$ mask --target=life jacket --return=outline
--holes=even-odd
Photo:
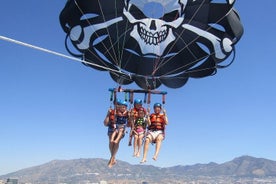
[[[165,126],[165,118],[163,114],[152,114],[150,115],[150,119],[151,125],[147,128],[150,130],[163,130],[164,132]]]
[[[112,109],[109,115],[109,122],[108,126],[110,130],[110,131],[116,127],[115,123],[116,125],[116,120],[115,111],[116,110]]]
[[[135,119],[139,118],[138,117],[138,109],[134,108],[131,110],[134,120]]]
[[[137,118],[134,124],[135,127],[140,126],[144,128],[145,130],[146,126],[146,120],[143,116],[143,118]]]
[[[122,113],[121,112],[117,112],[116,115],[116,124],[121,124],[119,125],[126,124],[127,124],[128,120],[128,111],[126,111]]]
[[[112,109],[109,115],[109,119],[110,123],[115,123],[115,111],[116,110]]]

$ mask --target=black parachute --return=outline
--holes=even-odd
[[[214,75],[219,68],[228,66],[234,60],[235,50],[234,45],[238,42],[243,33],[243,27],[240,21],[239,15],[233,7],[235,0],[141,0],[68,0],[64,8],[60,14],[60,23],[66,34],[66,48],[71,54],[84,60],[86,65],[99,70],[109,71],[113,80],[120,84],[125,85],[134,82],[140,87],[144,89],[153,89],[157,88],[162,84],[171,88],[178,88],[186,84],[189,78],[199,78]]]

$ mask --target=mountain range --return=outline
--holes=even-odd
[[[8,178],[16,178],[22,183],[50,184],[65,183],[79,184],[86,183],[166,183],[187,183],[200,180],[210,184],[218,180],[231,183],[235,180],[251,180],[249,179],[268,180],[271,182],[276,181],[276,161],[248,156],[241,156],[225,163],[219,164],[213,162],[206,164],[198,164],[187,166],[178,165],[177,166],[161,168],[150,165],[133,165],[123,161],[117,161],[118,163],[111,169],[107,167],[108,160],[99,158],[87,159],[61,160],[54,160],[45,164],[17,171],[6,175],[0,176],[0,179],[4,180]]]

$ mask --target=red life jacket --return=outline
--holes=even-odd
[[[112,109],[109,115],[109,122],[114,123],[115,123],[115,111],[116,110]]]
[[[165,126],[165,116],[162,114],[151,114],[150,116],[150,120],[151,124],[148,129],[151,130],[163,130],[164,132]]]
[[[136,120],[138,117],[138,109],[134,108],[131,110],[131,114],[132,113],[134,119]]]

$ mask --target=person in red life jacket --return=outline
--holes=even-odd
[[[156,162],[161,146],[161,144],[165,137],[165,127],[168,123],[168,120],[165,109],[162,109],[162,106],[160,103],[155,103],[154,106],[154,113],[151,114],[148,118],[148,131],[144,145],[143,156],[143,157],[140,163],[142,163],[146,162],[147,155],[148,151],[149,143],[154,143],[156,144],[155,151],[153,158],[153,160],[155,160]],[[164,112],[162,113],[161,114],[161,109]]]
[[[134,121],[133,125],[133,129],[132,133],[134,136],[134,142],[133,146],[134,150],[133,156],[138,157],[140,157],[140,151],[142,146],[143,140],[146,130],[147,125],[148,123],[148,119],[145,117],[146,113],[145,109],[142,107],[140,107],[138,111],[138,116]]]
[[[116,110],[115,111],[110,109],[107,114],[106,119],[105,117],[104,123],[107,127],[108,126],[109,146],[111,157],[108,163],[108,167],[112,168],[111,167],[116,164],[116,155],[118,151],[119,147],[120,140],[124,137],[124,133],[125,129],[126,126],[130,126],[128,120],[128,111],[126,110],[127,106],[127,103],[125,102],[117,101],[116,108]]]
[[[134,106],[130,111],[131,123],[132,121],[131,126],[131,130],[129,136],[129,141],[128,146],[132,146],[132,139],[134,135],[133,133],[134,127],[134,123],[135,121],[138,117],[138,112],[139,110],[142,106],[142,100],[140,99],[135,99],[134,102]],[[135,156],[134,154],[133,156]]]

